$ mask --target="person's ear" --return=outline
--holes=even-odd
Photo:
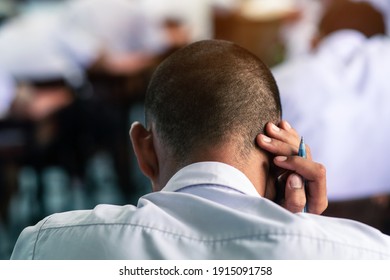
[[[130,129],[130,138],[132,143],[133,149],[137,158],[138,164],[142,172],[146,176],[151,180],[153,185],[156,183],[159,172],[158,160],[156,151],[155,146],[153,142],[153,136],[152,131],[147,130],[142,124],[138,122],[134,122]]]

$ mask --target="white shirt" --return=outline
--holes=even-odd
[[[239,7],[240,0],[162,0],[141,0],[139,4],[153,17],[157,19],[171,18],[179,20],[183,24],[184,24],[188,31],[188,37],[191,42],[213,38],[214,29],[213,22],[213,8],[217,7],[229,10],[233,10]]]
[[[97,57],[100,47],[94,38],[90,36],[80,29],[70,28],[66,28],[63,22],[64,12],[61,8],[53,9],[37,11],[21,15],[5,23],[0,29],[0,64],[4,70],[13,76],[19,79],[47,79],[64,77],[74,72],[89,66],[93,60]]]
[[[162,191],[146,195],[140,199],[137,207],[129,205],[122,206],[106,205],[98,205],[94,210],[68,212],[52,215],[44,219],[34,226],[26,228],[21,234],[14,249],[11,259],[372,259],[383,258],[390,259],[390,237],[384,235],[375,229],[357,222],[308,214],[293,214],[270,201],[260,197],[247,177],[236,169],[226,164],[213,162],[201,162],[185,167],[173,176]]]
[[[64,29],[81,30],[98,41],[100,46],[107,50],[109,54],[138,53],[145,53],[153,55],[160,54],[166,50],[169,46],[167,35],[163,29],[163,19],[159,18],[154,18],[143,6],[144,0],[68,0],[64,5],[66,9],[64,20]]]
[[[299,18],[292,21],[286,21],[283,25],[281,29],[281,36],[283,40],[286,47],[286,51],[285,55],[289,58],[293,58],[309,52],[311,46],[311,40],[317,32],[318,24],[322,16],[325,1],[301,0],[293,0],[295,7],[300,14]]]
[[[279,87],[283,110],[283,118],[289,121],[305,139],[312,151],[314,160],[323,163],[327,168],[328,196],[330,200],[343,200],[359,198],[385,193],[390,193],[390,174],[388,166],[388,158],[390,158],[390,150],[387,139],[390,135],[390,112],[389,108],[390,100],[390,85],[389,81],[390,65],[390,39],[386,37],[374,37],[368,40],[360,33],[349,30],[334,33],[326,38],[315,53],[309,54],[287,62],[273,69],[273,73]]]
[[[155,55],[165,51],[168,46],[168,39],[162,28],[162,23],[156,21],[148,15],[148,11],[142,10],[137,0],[69,0],[41,10],[26,12],[5,23],[0,29],[0,66],[10,74],[19,79],[45,79],[78,76],[97,59],[103,50],[110,55],[129,53],[143,53]]]
[[[5,73],[0,70],[0,120],[6,117],[8,113],[14,99],[15,95],[15,84],[11,77]]]
[[[309,53],[311,48],[311,41],[318,31],[318,25],[326,9],[326,1],[300,0],[291,0],[295,3],[295,7],[300,11],[300,18],[290,22],[287,21],[282,28],[282,37],[286,46],[286,54],[287,58],[293,58]],[[351,0],[354,2],[368,2],[382,14],[386,29],[387,35],[390,35],[390,0]]]

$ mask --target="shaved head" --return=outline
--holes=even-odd
[[[156,70],[149,85],[146,96],[145,107],[147,124],[154,123],[162,142],[171,152],[176,161],[185,161],[188,156],[202,149],[229,142],[234,144],[238,155],[244,157],[257,147],[255,143],[256,134],[263,133],[266,122],[279,123],[281,114],[281,107],[278,89],[274,79],[269,69],[263,62],[250,52],[231,42],[215,40],[207,40],[194,43],[176,52],[166,59]]]

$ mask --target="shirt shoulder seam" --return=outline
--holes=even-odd
[[[33,249],[32,255],[32,259],[36,258],[35,257],[35,253],[37,245],[39,238],[40,235],[42,231],[45,231],[44,226],[48,221],[51,217],[52,216],[47,217],[46,219],[39,228],[34,244]]]
[[[36,241],[34,247],[34,253],[35,251],[35,246],[39,238],[39,234],[44,231],[51,230],[67,228],[79,227],[98,226],[107,226],[111,225],[118,226],[125,226],[137,228],[148,229],[183,238],[190,240],[193,240],[206,243],[215,242],[225,242],[230,240],[259,237],[264,236],[274,235],[283,236],[294,236],[313,240],[327,242],[335,244],[369,252],[383,256],[390,256],[390,252],[388,255],[384,252],[379,251],[357,246],[352,244],[346,244],[335,240],[331,240],[326,238],[319,238],[310,236],[284,232],[267,232],[261,233],[261,232],[249,234],[250,233],[244,233],[240,235],[229,237],[222,238],[218,239],[204,239],[188,236],[183,234],[175,233],[171,231],[161,229],[145,225],[136,224],[132,223],[95,223],[76,225],[57,226],[42,228],[47,221],[50,217],[42,224],[39,230]]]

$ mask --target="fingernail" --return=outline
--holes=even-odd
[[[267,143],[271,143],[272,140],[270,140],[272,139],[264,135],[262,135],[262,140]]]
[[[275,160],[281,162],[288,160],[287,159],[287,157],[285,156],[279,156],[275,157]]]
[[[276,132],[279,132],[280,130],[280,128],[276,126],[276,125],[272,123],[271,126],[272,130]]]
[[[289,186],[294,189],[301,189],[303,186],[303,182],[301,176],[300,176],[296,174],[291,174],[288,180],[289,180]]]

